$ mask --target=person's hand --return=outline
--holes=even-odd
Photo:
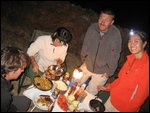
[[[109,89],[110,88],[102,85],[98,85],[100,86],[97,86],[97,90],[100,91],[108,91]]]
[[[62,66],[60,65],[64,62],[59,58],[55,61],[57,61],[57,65],[60,66]]]
[[[33,73],[34,72],[38,74],[39,67],[37,63],[36,63],[32,64]]]
[[[102,77],[106,76],[104,77],[109,78],[109,75],[106,73],[102,74]]]

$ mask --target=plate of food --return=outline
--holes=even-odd
[[[65,96],[64,95],[60,95],[57,100],[57,103],[58,105],[62,110],[67,112],[69,109],[67,104],[67,100]]]
[[[41,90],[46,91],[50,90],[53,86],[53,82],[45,77],[45,75],[41,75],[43,76],[35,76],[33,79],[33,83],[35,87]]]
[[[68,85],[64,82],[60,80],[58,80],[54,82],[56,83],[54,84],[57,84],[57,87],[56,87],[59,91],[60,94],[64,95],[68,89]]]
[[[52,105],[53,101],[53,100],[50,95],[51,94],[46,94],[38,93],[34,95],[33,98],[33,102],[36,107],[42,110],[44,110],[49,111]]]

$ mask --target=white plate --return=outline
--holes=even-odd
[[[52,103],[48,109],[48,106],[44,105],[40,103],[37,103],[37,101],[40,97],[40,95],[50,95],[50,99],[51,98],[53,102],[53,99],[51,97],[50,93],[36,93],[33,97],[33,102],[36,107],[42,110],[46,110],[46,111],[50,109],[52,105]]]

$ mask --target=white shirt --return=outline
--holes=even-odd
[[[63,62],[67,54],[68,44],[67,44],[64,46],[60,46],[56,47],[53,45],[51,44],[53,44],[52,39],[50,35],[45,35],[43,36],[39,36],[30,46],[27,51],[27,54],[30,56],[35,56],[36,61],[39,66],[39,70],[43,72],[45,71],[43,70],[46,70],[48,66],[53,65],[57,64],[56,59],[60,58]]]

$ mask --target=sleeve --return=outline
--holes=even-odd
[[[39,37],[32,43],[31,44],[28,49],[27,52],[27,54],[30,56],[34,56],[37,52],[38,54],[38,50],[39,51],[41,47],[43,42],[42,37],[41,35],[40,37]]]
[[[120,57],[121,47],[122,42],[120,33],[119,32],[116,36],[116,37],[113,38],[111,37],[113,40],[114,41],[111,40],[110,46],[111,50],[110,48],[110,53],[107,63],[106,71],[109,76],[113,75],[118,65],[119,57]]]
[[[91,26],[90,26],[87,31],[85,35],[85,37],[83,43],[81,52],[81,56],[82,62],[84,62],[86,57],[87,57],[88,53],[87,55],[88,47],[88,42],[91,35],[90,36],[91,32]]]
[[[17,110],[16,106],[15,106],[12,104],[11,95],[6,92],[8,91],[3,90],[3,93],[1,93],[1,112],[11,112],[9,111],[14,112],[18,111]]]
[[[123,74],[126,72],[123,72],[127,69],[125,68],[128,68],[128,62],[126,61],[125,63],[118,74],[118,78],[116,79],[111,83],[107,83],[106,86],[107,87],[109,87],[111,91],[111,87],[112,88],[118,85],[120,81],[120,78],[125,75]]]

